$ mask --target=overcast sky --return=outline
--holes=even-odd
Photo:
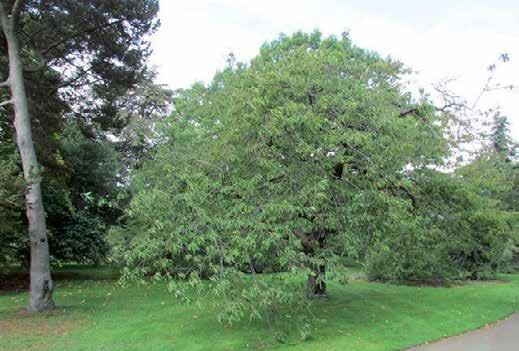
[[[422,87],[429,91],[432,84],[446,78],[457,78],[452,88],[469,99],[475,99],[485,82],[488,73],[485,67],[495,62],[501,53],[510,53],[510,62],[499,66],[496,73],[496,80],[504,85],[514,84],[518,87],[512,91],[496,91],[486,95],[480,107],[499,105],[501,109],[511,120],[514,139],[519,140],[519,0],[438,0],[432,1],[382,0],[161,0],[160,18],[163,26],[152,38],[153,49],[152,64],[156,65],[159,73],[159,81],[173,88],[187,87],[196,81],[209,82],[217,70],[222,68],[229,53],[233,52],[240,61],[247,61],[257,54],[261,44],[276,38],[281,33],[289,34],[299,30],[308,31],[318,29],[325,35],[338,35],[347,30],[356,45],[399,59],[418,73],[412,78],[414,87]]]

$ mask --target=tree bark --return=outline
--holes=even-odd
[[[311,297],[325,297],[326,295],[325,269],[325,265],[320,265],[308,276],[308,287],[309,293]]]
[[[325,297],[326,295],[326,283],[325,278],[326,266],[323,264],[315,264],[315,266],[311,268],[311,271],[308,277],[307,283],[308,293],[310,297],[314,298]],[[316,250],[324,249],[325,241],[325,235],[317,235],[317,239],[303,241],[303,248],[305,253],[308,257],[315,258]]]
[[[25,194],[26,212],[28,221],[31,252],[30,281],[30,298],[28,310],[32,312],[45,310],[54,308],[54,302],[52,298],[53,288],[53,283],[50,272],[50,257],[46,226],[45,213],[42,200],[40,172],[35,152],[31,129],[31,123],[23,75],[23,65],[20,54],[20,50],[16,30],[16,21],[21,2],[17,1],[9,18],[5,13],[4,5],[0,1],[0,20],[8,48],[9,70],[8,84],[10,89],[12,103],[14,110],[14,123],[16,134],[16,142],[21,158],[24,177],[26,184]]]

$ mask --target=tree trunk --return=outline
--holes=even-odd
[[[326,296],[325,268],[325,265],[320,265],[308,276],[308,287],[309,293],[311,297],[322,297]]]
[[[49,255],[49,247],[47,238],[46,223],[41,191],[40,171],[37,161],[32,138],[31,124],[28,106],[28,101],[24,84],[23,71],[23,65],[20,55],[20,50],[12,19],[7,19],[4,15],[2,26],[8,47],[9,69],[9,85],[11,93],[11,98],[15,114],[14,123],[16,134],[16,142],[21,158],[26,188],[25,193],[26,213],[28,220],[31,252],[30,275],[30,298],[28,310],[32,312],[51,309],[55,306],[52,298],[53,288],[53,283],[50,272]]]
[[[307,281],[308,293],[310,297],[315,298],[326,297],[326,287],[325,276],[326,266],[323,264],[317,264],[312,268]],[[315,258],[316,250],[324,249],[325,241],[325,236],[317,234],[317,239],[303,241],[303,246],[305,254],[309,257]]]

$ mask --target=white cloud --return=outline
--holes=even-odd
[[[158,67],[160,80],[173,88],[186,87],[198,80],[208,82],[217,70],[224,66],[228,53],[232,51],[241,60],[248,60],[256,54],[261,44],[276,37],[281,32],[290,33],[298,30],[311,31],[318,28],[325,34],[339,34],[344,31],[350,31],[353,41],[358,45],[399,59],[418,72],[416,76],[416,85],[426,88],[446,77],[456,77],[457,81],[454,86],[458,92],[473,100],[485,82],[487,75],[486,67],[497,59],[499,53],[508,52],[512,60],[498,69],[496,78],[501,83],[519,85],[519,21],[514,21],[519,15],[519,6],[511,6],[508,12],[497,6],[493,10],[482,6],[462,6],[442,8],[431,15],[405,5],[405,16],[416,12],[416,19],[383,13],[375,7],[363,6],[361,12],[346,1],[332,0],[194,0],[188,1],[162,0],[160,14],[162,27],[153,39],[154,54],[151,61]],[[519,88],[514,91],[499,91],[488,94],[482,101],[483,106],[499,104],[502,110],[512,121],[514,138],[519,140]]]

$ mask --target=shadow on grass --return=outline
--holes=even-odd
[[[86,281],[90,280],[101,281],[113,281],[119,279],[119,272],[116,267],[106,266],[96,266],[66,265],[67,266],[58,267],[51,269],[52,277],[55,282],[64,281]],[[25,291],[29,289],[29,273],[27,270],[20,267],[13,267],[9,272],[0,272],[0,295],[4,293],[21,292]]]

